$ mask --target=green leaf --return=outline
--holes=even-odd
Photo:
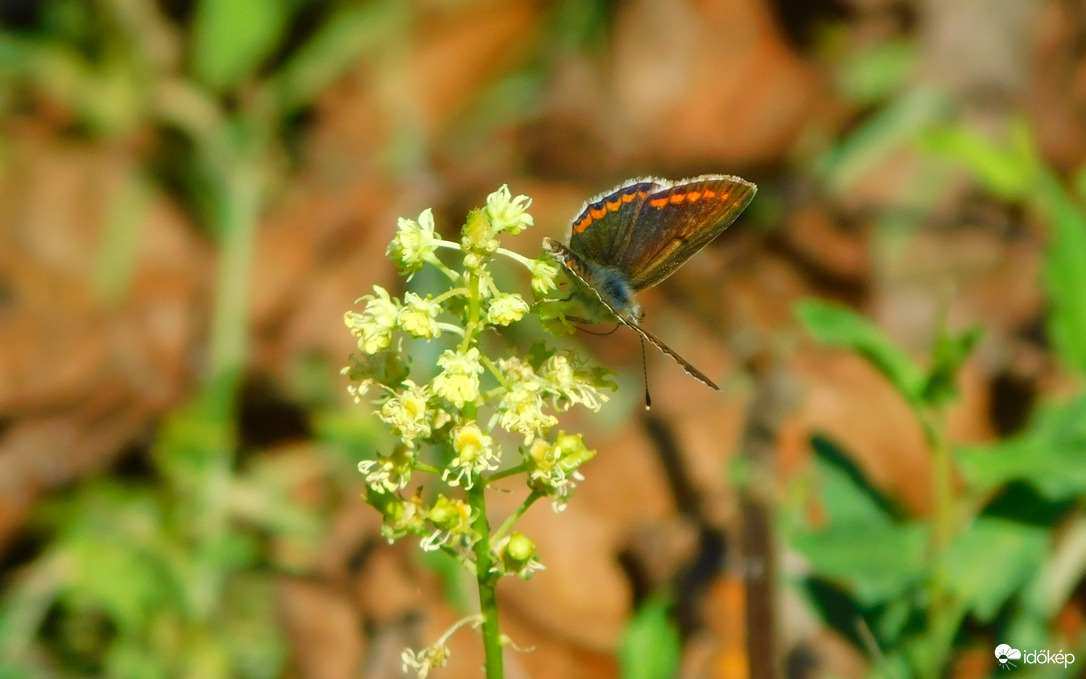
[[[1033,526],[1053,526],[1061,524],[1070,511],[1076,504],[1074,499],[1053,500],[1040,494],[1034,486],[1019,480],[1015,480],[998,489],[986,503],[980,514],[986,517],[997,518]]]
[[[107,676],[119,679],[125,679],[139,677],[149,679],[167,679],[171,676],[168,659],[155,649],[136,643],[118,643],[111,648],[107,657],[106,670]]]
[[[927,132],[921,138],[921,144],[930,151],[956,161],[965,167],[986,190],[1006,200],[1020,200],[1028,197],[1035,187],[1041,167],[1036,155],[1027,122],[1018,120],[1010,129],[1008,143],[1000,144],[987,138],[972,127],[964,125],[949,126]]]
[[[10,576],[5,588],[0,594],[0,678],[20,676],[4,672],[14,672],[15,664],[28,659],[31,649],[35,648],[36,636],[59,598],[67,576],[71,571],[74,564],[62,550],[51,549],[33,562],[21,567],[18,576]]]
[[[1069,499],[1086,494],[1086,466],[1082,462],[1086,457],[1086,394],[1068,403],[1041,412],[1033,425],[1021,436],[994,444],[965,447],[958,450],[957,458],[961,472],[976,492],[988,492],[1014,481],[1025,481],[1049,500]]]
[[[793,545],[805,555],[814,571],[821,576],[840,583],[864,606],[871,606],[892,600],[903,595],[924,577],[929,528],[922,524],[873,524],[853,523],[834,527],[824,532],[800,534],[794,538]]]
[[[882,373],[907,400],[914,402],[920,398],[926,379],[924,373],[910,357],[900,350],[867,319],[844,307],[814,299],[805,299],[796,304],[795,312],[811,334],[823,344],[853,350],[860,354]]]
[[[1021,480],[1031,484],[1046,498],[1056,500],[1073,497],[1086,491],[1086,466],[1082,465],[1086,449],[1080,446],[1072,451],[1062,451],[1041,436],[1028,435],[1021,438],[989,446],[966,447],[959,452],[958,458],[963,474],[976,489],[993,490],[1009,482]]]
[[[1051,303],[1049,326],[1052,338],[1060,354],[1067,363],[1081,374],[1086,374],[1086,279],[1086,212],[1064,189],[1057,178],[1050,173],[1045,173],[1040,184],[1040,198],[1042,209],[1049,220],[1052,233],[1044,260],[1044,280]]]
[[[956,398],[958,394],[957,381],[958,372],[983,333],[981,327],[973,327],[957,335],[942,331],[937,338],[933,350],[932,366],[924,386],[922,396],[924,402],[938,406]]]
[[[915,70],[918,60],[918,52],[916,40],[891,39],[873,44],[870,48],[861,50],[841,64],[838,77],[839,86],[846,97],[858,103],[872,103],[896,93]]]
[[[283,0],[201,0],[196,10],[192,43],[194,72],[200,80],[216,91],[225,91],[247,79],[278,44],[287,20],[287,11]]]
[[[915,672],[908,659],[903,649],[897,649],[877,658],[870,671],[869,679],[902,679],[906,677],[915,676]]]
[[[0,679],[36,679],[39,677],[45,676],[45,672],[41,670],[33,670],[28,667],[23,667],[17,664],[15,660],[9,658],[7,659],[0,659]]]
[[[863,606],[869,607],[898,598],[924,577],[929,528],[919,523],[900,523],[895,521],[899,515],[889,501],[869,483],[864,474],[835,446],[825,439],[815,438],[812,442],[815,452],[822,499],[829,517],[829,528],[823,531],[800,532],[793,539],[793,546],[806,555],[816,575],[839,584]]]
[[[867,477],[843,451],[827,438],[815,435],[810,442],[816,457],[815,463],[820,496],[825,508],[829,524],[838,525],[854,523],[885,524],[901,518],[901,514],[891,501],[869,482]]]
[[[1045,560],[1049,538],[1045,528],[994,518],[980,517],[949,546],[945,557],[947,584],[963,605],[969,608],[981,622],[991,622],[1005,602],[1015,595]]]
[[[1075,195],[1078,200],[1086,200],[1086,165],[1083,165],[1071,176],[1071,184]],[[2,51],[0,51],[0,58],[2,58]]]
[[[269,79],[268,86],[278,101],[281,112],[288,114],[310,102],[362,56],[375,51],[394,40],[401,40],[412,11],[411,6],[398,0],[379,0],[359,4],[346,3],[339,6],[315,34],[303,45],[293,53],[281,69]]]
[[[622,679],[668,679],[678,674],[681,646],[679,634],[670,614],[671,604],[662,596],[656,596],[649,599],[641,608],[625,629],[620,643],[619,656]]]
[[[887,646],[896,647],[903,645],[904,641],[911,633],[910,624],[923,615],[924,607],[922,600],[924,593],[922,589],[917,589],[909,596],[896,598],[884,603],[878,607],[878,616],[872,627],[872,631],[877,638],[883,640]]]
[[[903,148],[914,140],[916,136],[941,116],[948,107],[948,101],[945,95],[931,88],[918,88],[900,96],[867,120],[843,142],[836,145],[818,160],[818,171],[832,192],[837,195],[845,194],[852,186],[893,153]]]
[[[825,624],[835,630],[859,650],[865,650],[865,641],[861,633],[862,625],[871,626],[871,621],[868,616],[868,611],[860,606],[850,594],[836,583],[831,582],[819,576],[805,578],[802,582],[802,591],[807,597],[810,605],[818,612]]]
[[[1071,367],[1081,373],[1086,373],[1086,296],[1082,292],[1086,287],[1086,216],[1083,208],[1062,185],[1060,179],[1044,168],[1040,160],[1027,122],[1019,119],[1010,128],[1007,142],[1001,145],[986,138],[971,128],[963,126],[948,127],[927,133],[924,138],[927,148],[962,163],[986,189],[1007,200],[1036,201],[1053,232],[1044,263],[1044,280],[1051,302],[1050,331],[1059,353]],[[1075,183],[1081,192],[1086,174],[1079,173]]]

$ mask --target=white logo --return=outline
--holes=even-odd
[[[999,644],[994,651],[1000,668],[1008,670],[1012,667],[1017,667],[1012,661],[1020,659],[1022,655],[1021,651],[1013,648],[1007,644]]]
[[[1011,661],[1019,660],[1028,665],[1043,664],[1062,664],[1065,668],[1076,660],[1074,654],[1061,652],[1054,653],[1046,650],[1036,650],[1025,653],[1006,644],[999,644],[994,651],[1000,669],[1008,670],[1018,665]]]

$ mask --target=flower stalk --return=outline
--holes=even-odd
[[[348,389],[358,404],[367,400],[396,441],[390,448],[358,463],[367,485],[366,500],[383,515],[382,533],[390,542],[410,536],[419,537],[422,550],[444,550],[475,573],[480,614],[471,621],[481,630],[487,679],[503,677],[502,650],[505,639],[499,628],[496,586],[502,576],[528,577],[542,566],[531,538],[513,530],[516,521],[539,499],[549,497],[556,512],[564,508],[581,476],[579,469],[595,455],[579,435],[557,430],[558,415],[576,405],[597,411],[616,387],[604,369],[585,364],[579,357],[539,341],[526,353],[501,341],[501,329],[534,315],[533,307],[518,291],[500,290],[490,269],[499,260],[528,271],[534,296],[544,296],[554,290],[559,268],[548,258],[531,259],[499,246],[502,237],[519,234],[532,225],[528,199],[503,187],[489,196],[486,207],[469,214],[458,243],[439,237],[431,210],[425,210],[416,220],[402,219],[387,253],[407,281],[426,266],[437,267],[447,280],[448,288],[428,295],[410,291],[397,298],[380,286],[359,300],[363,310],[346,312],[344,321],[356,339],[359,353],[343,371],[352,381]],[[491,533],[486,496],[493,481],[524,478],[526,498],[518,510]],[[421,678],[448,662],[447,637],[465,624],[463,620],[427,649],[404,651],[403,666]],[[441,350],[434,365],[416,366],[412,360],[416,344],[437,342]]]

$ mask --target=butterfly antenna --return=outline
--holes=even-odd
[[[649,390],[647,371],[647,360],[645,346],[645,341],[644,337],[640,337],[643,373],[643,381],[645,389],[644,395],[645,397],[645,410],[651,410],[651,396]]]
[[[610,330],[605,332],[601,331],[595,331],[583,326],[579,325],[578,324],[577,329],[588,334],[596,336],[607,336],[613,334],[621,325],[621,323],[615,325],[615,327]],[[589,323],[588,319],[570,318],[576,323]]]

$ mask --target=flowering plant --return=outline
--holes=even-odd
[[[358,464],[367,484],[366,501],[383,514],[383,534],[389,541],[418,535],[423,550],[445,550],[476,575],[481,613],[459,622],[428,649],[404,651],[404,668],[422,677],[448,661],[447,637],[459,627],[468,624],[482,628],[488,679],[502,676],[501,648],[505,640],[499,632],[495,592],[497,580],[505,574],[526,578],[542,567],[531,539],[513,530],[514,521],[539,499],[550,497],[556,512],[564,507],[581,476],[580,467],[594,456],[580,435],[557,431],[558,414],[577,404],[597,411],[615,387],[603,369],[585,364],[572,352],[560,352],[539,342],[526,354],[504,346],[494,349],[490,331],[522,321],[533,309],[520,293],[500,290],[489,268],[500,256],[524,267],[530,274],[533,293],[541,296],[555,289],[559,268],[550,258],[530,259],[499,246],[501,235],[517,235],[533,224],[527,196],[513,197],[505,186],[488,196],[486,208],[470,212],[459,243],[441,239],[429,208],[415,220],[401,219],[387,253],[408,281],[427,264],[442,272],[448,287],[435,297],[408,292],[398,299],[379,286],[361,299],[362,312],[348,311],[344,318],[361,352],[343,372],[352,380],[349,389],[357,403],[369,398],[377,415],[398,439],[396,447]],[[486,507],[486,490],[493,482],[522,474],[529,491],[519,509],[492,531]],[[416,371],[404,342],[444,342],[433,369]],[[457,265],[448,265],[437,253],[458,252]],[[444,487],[439,492],[421,484],[425,474]]]

